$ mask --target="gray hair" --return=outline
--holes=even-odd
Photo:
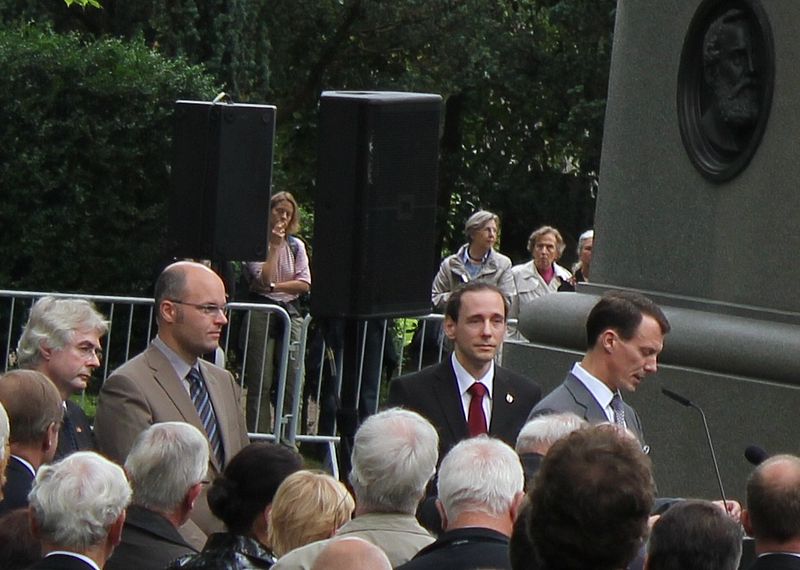
[[[434,474],[438,456],[438,434],[431,424],[417,413],[399,408],[392,408],[369,417],[356,432],[352,454],[352,469],[349,477],[359,506],[368,512],[396,512],[413,514],[428,482]]]
[[[471,237],[472,233],[481,229],[489,223],[489,222],[494,221],[499,231],[500,222],[499,217],[494,213],[484,210],[479,210],[469,217],[465,224],[464,232],[467,240],[471,242]]]
[[[4,407],[0,402],[0,465],[3,465],[7,459],[6,454],[6,447],[9,441],[10,429],[9,419]],[[0,479],[2,479],[1,475]]]
[[[559,230],[552,226],[542,226],[536,230],[529,236],[527,248],[529,252],[533,253],[536,242],[540,237],[548,234],[552,234],[556,240],[556,246],[557,252],[556,261],[560,258],[566,247],[565,242]]]
[[[544,446],[548,447],[571,432],[589,425],[587,421],[570,412],[541,415],[527,422],[520,431],[517,439],[515,449],[519,454],[537,451]]]
[[[512,448],[500,440],[483,435],[474,438],[463,440],[451,449],[442,461],[439,471],[438,488],[439,498],[449,519],[457,518],[463,511],[478,511],[493,516],[501,516],[510,510],[517,495],[523,491],[524,481],[523,469],[518,456]]]
[[[62,299],[49,296],[45,296],[36,301],[31,309],[29,317],[17,345],[18,364],[20,368],[34,368],[39,364],[41,357],[40,348],[42,344],[56,350],[63,349],[72,339],[75,331],[96,331],[100,337],[108,331],[108,323],[91,302],[83,299]]]
[[[122,468],[94,452],[77,452],[56,463],[42,466],[39,470],[28,498],[33,516],[43,540],[63,548],[78,552],[83,552],[105,540],[111,526],[125,510],[131,499],[131,490]]]
[[[170,513],[179,507],[189,489],[203,479],[207,472],[209,457],[209,446],[207,438],[195,426],[182,422],[165,422],[152,425],[138,436],[124,464],[133,490],[133,503],[159,513]]]
[[[583,246],[588,240],[594,238],[594,229],[589,229],[582,233],[579,237],[576,251],[579,255]]]

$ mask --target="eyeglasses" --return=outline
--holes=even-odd
[[[96,357],[98,361],[102,361],[103,355],[102,349],[98,347],[91,345],[77,345],[73,347],[84,360],[90,360]]]
[[[214,304],[198,304],[185,302],[173,299],[168,300],[174,303],[189,306],[190,306],[198,310],[207,316],[216,316],[219,312],[223,316],[227,316],[229,309],[227,304],[221,306]]]

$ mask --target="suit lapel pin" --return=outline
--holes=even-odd
[[[506,400],[509,404],[513,403],[514,399],[514,397],[510,394],[506,394]]]

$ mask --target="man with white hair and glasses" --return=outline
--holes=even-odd
[[[38,472],[30,497],[31,524],[34,535],[41,541],[44,558],[29,568],[35,570],[100,570],[120,540],[125,517],[125,510],[130,501],[131,490],[122,468],[93,452],[77,452],[54,464],[43,466]]]
[[[105,566],[106,570],[135,568],[139,570],[161,570],[177,558],[198,552],[184,540],[177,529],[187,521],[197,499],[201,494],[208,465],[209,450],[206,437],[195,427],[183,422],[166,422],[151,426],[138,437],[125,462],[125,468],[133,490],[132,503],[128,510],[121,543]]]
[[[510,569],[508,550],[509,539],[524,496],[523,488],[524,478],[519,458],[512,448],[501,441],[484,435],[462,441],[450,450],[442,462],[439,472],[437,507],[442,518],[444,533],[432,544],[421,550],[411,561],[398,567],[398,570],[437,570],[444,568],[451,570],[482,568]]]
[[[63,299],[47,296],[35,301],[17,346],[17,359],[19,368],[35,370],[44,374],[55,384],[64,403],[64,416],[55,456],[56,460],[77,450],[95,450],[96,446],[89,421],[79,405],[70,398],[86,389],[94,370],[100,366],[102,355],[100,339],[108,332],[108,323],[91,302],[81,299]]]

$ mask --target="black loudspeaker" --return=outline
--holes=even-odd
[[[266,255],[276,110],[275,106],[215,103],[191,101],[176,101],[175,108],[174,156],[172,170],[172,191],[169,207],[169,252],[172,256],[218,260],[263,260]]]
[[[313,249],[312,312],[313,316],[361,318],[427,314],[431,308],[432,269],[435,265],[435,228],[440,120],[442,101],[440,95],[390,92],[322,92],[320,107],[320,141]]]

